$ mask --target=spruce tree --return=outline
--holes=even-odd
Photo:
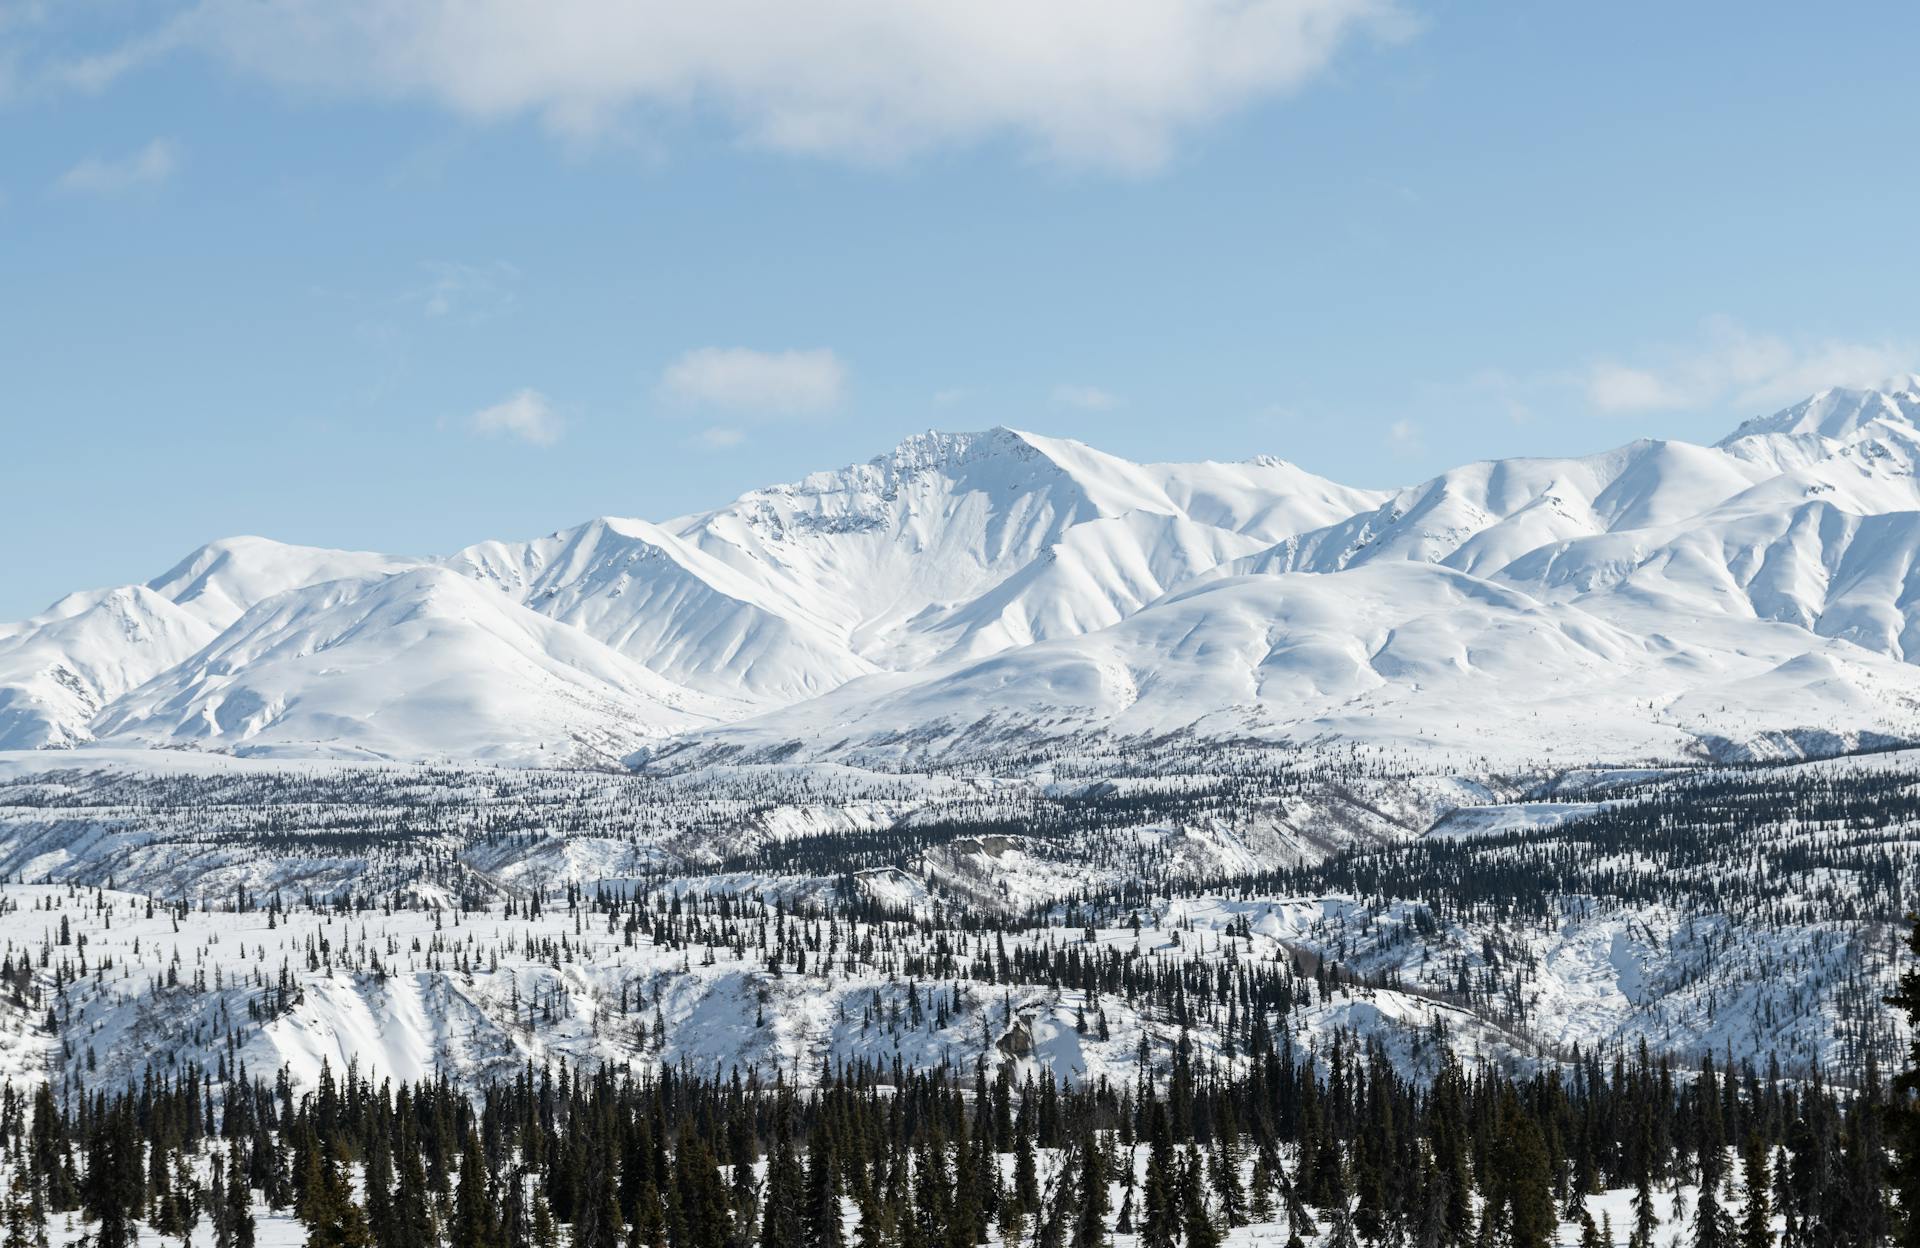
[[[1197,1145],[1190,1145],[1181,1186],[1181,1221],[1185,1236],[1186,1248],[1218,1248],[1222,1241],[1222,1236],[1209,1211],[1206,1199],[1207,1179],[1206,1167]]]
[[[373,1238],[362,1208],[353,1200],[351,1190],[339,1167],[323,1161],[314,1166],[312,1184],[304,1200],[301,1220],[308,1228],[305,1248],[372,1248]],[[488,1240],[483,1248],[498,1248]]]
[[[1023,1130],[1018,1133],[1015,1154],[1013,1199],[1030,1214],[1037,1209],[1040,1197],[1037,1169],[1037,1164],[1031,1132]]]
[[[836,1163],[830,1134],[817,1130],[809,1148],[804,1212],[805,1228],[805,1248],[844,1248],[844,1235]]]
[[[1888,1121],[1894,1160],[1891,1169],[1892,1184],[1902,1213],[1897,1230],[1897,1241],[1901,1248],[1920,1248],[1920,916],[1909,914],[1906,945],[1909,959],[1898,979],[1896,990],[1885,1001],[1906,1015],[1909,1032],[1907,1060],[1893,1082]]]
[[[1273,1222],[1276,1215],[1273,1171],[1263,1151],[1256,1155],[1251,1175],[1250,1198],[1248,1209],[1250,1222],[1262,1224]]]
[[[852,1248],[888,1248],[890,1235],[882,1204],[869,1185],[863,1185],[856,1198],[857,1218]]]
[[[1552,1190],[1552,1173],[1544,1139],[1535,1119],[1514,1105],[1509,1108],[1502,1151],[1503,1187],[1507,1209],[1505,1217],[1508,1241],[1512,1248],[1549,1248],[1559,1225]]]
[[[1241,1158],[1238,1139],[1235,1134],[1222,1134],[1214,1152],[1212,1162],[1213,1189],[1220,1206],[1222,1220],[1229,1229],[1249,1224],[1250,1216],[1245,1188],[1240,1176]],[[1229,1117],[1225,1125],[1232,1125]]]
[[[44,1248],[48,1241],[44,1216],[37,1211],[26,1169],[15,1169],[10,1185],[4,1220],[4,1239],[0,1241],[0,1248]]]
[[[252,1207],[252,1190],[248,1183],[245,1169],[236,1159],[228,1168],[225,1191],[218,1196],[224,1203],[224,1218],[232,1248],[254,1248],[256,1231]]]
[[[1144,1204],[1141,1231],[1141,1248],[1173,1248],[1178,1240],[1182,1214],[1178,1184],[1178,1166],[1170,1129],[1163,1107],[1156,1099],[1149,1108],[1149,1127],[1150,1141],[1148,1167],[1143,1187]]]
[[[1091,1132],[1084,1135],[1079,1149],[1081,1164],[1077,1187],[1077,1205],[1070,1248],[1108,1248],[1106,1221],[1110,1203],[1104,1154]]]
[[[1770,1194],[1772,1185],[1767,1145],[1756,1132],[1748,1136],[1742,1151],[1742,1171],[1744,1204],[1739,1227],[1739,1248],[1774,1248]]]
[[[791,1106],[783,1106],[779,1112],[775,1146],[769,1160],[760,1232],[760,1248],[805,1248],[806,1228],[803,1216],[806,1182],[793,1139]]]
[[[497,1212],[490,1190],[491,1179],[477,1136],[469,1129],[463,1142],[450,1236],[454,1242],[469,1248],[504,1248]]]
[[[398,1117],[399,1128],[395,1152],[396,1177],[392,1234],[382,1248],[435,1248],[438,1238],[429,1204],[430,1192],[421,1150],[410,1116],[403,1112]]]

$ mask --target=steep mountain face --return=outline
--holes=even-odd
[[[1077,443],[996,428],[985,433],[919,435],[870,463],[747,494],[728,507],[667,525],[698,550],[762,584],[834,633],[854,653],[880,669],[908,670],[944,657],[1075,634],[1112,623],[1184,578],[1266,540],[1338,518],[1378,496],[1345,489],[1273,460],[1247,465],[1136,465]]]
[[[483,543],[454,555],[448,566],[500,590],[528,608],[572,626],[669,679],[718,695],[778,705],[819,694],[875,669],[805,610],[655,525],[626,519],[601,519],[545,538],[523,543]]]
[[[1756,453],[1765,443],[1788,446],[1809,438],[1830,445],[1850,441],[1876,421],[1910,425],[1920,419],[1920,375],[1910,374],[1873,389],[1830,388],[1777,413],[1744,422],[1717,445],[1722,448]]]
[[[677,682],[766,705],[782,705],[826,692],[858,676],[966,657],[1109,626],[1189,578],[1277,539],[1379,501],[1377,494],[1337,486],[1275,459],[1239,464],[1137,465],[1070,442],[997,428],[983,433],[918,435],[873,462],[750,493],[722,509],[661,524],[606,518],[529,543],[485,543],[457,554],[449,565],[498,587],[531,608],[574,625]]]
[[[608,517],[526,542],[484,542],[443,558],[408,558],[236,538],[207,545],[149,584],[73,596],[35,619],[0,628],[0,748],[71,746],[94,740],[391,758],[706,757],[722,755],[933,757],[1023,738],[1186,733],[1500,754],[1659,758],[1705,749],[1791,752],[1793,741],[1913,732],[1920,611],[1920,386],[1908,378],[1882,391],[1829,391],[1739,428],[1714,447],[1644,440],[1598,455],[1472,463],[1392,494],[1341,487],[1274,458],[1240,463],[1134,464],[1078,443],[1007,430],[914,436],[874,461],[751,492],[719,509],[658,523]]]

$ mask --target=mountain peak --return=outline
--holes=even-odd
[[[932,429],[906,437],[888,452],[869,461],[873,467],[903,475],[932,470],[936,471],[964,464],[1010,456],[1026,460],[1039,453],[1032,436],[1001,425],[976,432],[950,432]]]
[[[1877,420],[1890,420],[1920,426],[1920,374],[1905,374],[1871,388],[1826,388],[1779,412],[1746,421],[1715,445],[1725,448],[1744,438],[1772,435],[1849,440],[1863,428]]]
[[[290,589],[325,581],[390,572],[417,565],[419,560],[368,552],[338,550],[289,544],[254,535],[221,539],[202,546],[146,586],[196,616],[222,629],[233,622],[252,604]]]

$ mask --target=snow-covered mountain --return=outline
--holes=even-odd
[[[0,749],[118,743],[303,754],[537,762],[580,757],[933,757],[1027,737],[1193,735],[1289,742],[1340,740],[1513,759],[1678,757],[1705,748],[1787,753],[1807,742],[1909,735],[1920,717],[1920,379],[1877,390],[1832,390],[1740,427],[1714,447],[1648,440],[1586,457],[1477,462],[1392,493],[1346,488],[1272,457],[1241,463],[1135,464],[1078,443],[1008,430],[915,436],[874,461],[754,491],[716,510],[659,522],[607,517],[530,541],[486,541],[445,557],[412,558],[231,539],[206,546],[148,584],[74,595],[34,619],[0,628]]]
[[[284,751],[393,757],[549,758],[557,764],[585,757],[611,761],[647,738],[711,721],[732,708],[710,696],[691,694],[578,630],[539,615],[449,569],[423,566],[383,576],[326,581],[263,598],[203,649],[113,703],[99,719],[99,734],[167,745],[206,743],[253,753]]]
[[[218,630],[145,585],[69,594],[39,616],[0,628],[0,748],[27,749],[78,744],[92,737],[92,721],[120,695],[174,665],[212,640]]]

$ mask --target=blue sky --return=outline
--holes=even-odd
[[[532,6],[479,2],[433,25],[394,0],[0,1],[0,521],[6,535],[0,619],[33,613],[66,589],[151,578],[204,539],[233,533],[413,553],[545,532],[603,512],[662,518],[721,502],[747,488],[878,454],[910,431],[1006,424],[1081,438],[1130,458],[1237,458],[1271,452],[1357,485],[1407,483],[1471,457],[1591,451],[1647,434],[1704,440],[1812,389],[1920,367],[1913,256],[1920,204],[1909,59],[1920,25],[1913,6],[1436,4],[1420,0],[1221,0],[786,6],[731,0],[693,9],[579,0],[543,6],[562,34],[524,27]]]

